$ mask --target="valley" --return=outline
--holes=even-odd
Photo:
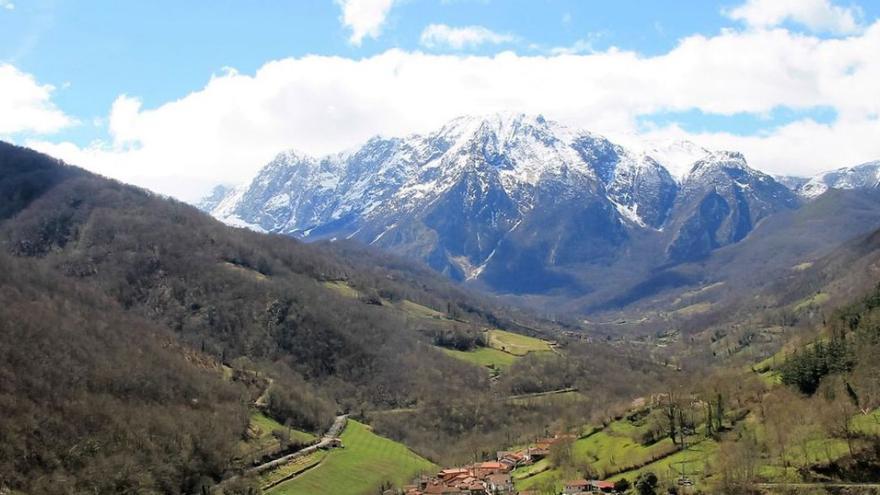
[[[81,398],[96,392],[91,382],[119,384],[110,387],[119,420],[145,414],[141,397],[155,397],[148,425],[174,424],[176,441],[191,444],[187,460],[161,458],[159,446],[134,460],[138,471],[116,469],[113,459],[126,459],[127,444],[70,457],[84,447],[68,443],[40,448],[44,459],[58,459],[30,466],[18,480],[19,493],[62,493],[91,487],[101,492],[121,487],[165,491],[171,485],[217,493],[324,494],[406,489],[412,495],[455,484],[506,487],[509,493],[559,493],[580,482],[600,490],[649,483],[683,492],[852,484],[855,487],[878,462],[872,453],[880,434],[873,362],[877,234],[860,234],[870,227],[877,203],[873,191],[830,191],[795,209],[768,216],[745,237],[698,260],[670,264],[655,275],[664,289],[654,287],[616,308],[591,312],[587,318],[565,308],[588,303],[582,298],[533,295],[551,314],[475,292],[415,262],[349,241],[303,242],[223,225],[190,207],[11,146],[2,149],[7,325],[14,323],[45,340],[60,330],[28,317],[29,297],[55,285],[55,307],[91,315],[101,306],[103,318],[146,329],[135,334],[108,332],[90,315],[66,331],[94,333],[104,353],[121,357],[149,347],[155,360],[139,360],[141,375],[115,374],[89,360],[30,360],[30,386],[17,371],[15,387],[54,388],[43,378],[58,370],[88,369],[94,376],[84,383],[71,382],[70,391]],[[852,222],[838,222],[795,250],[775,251],[774,246],[849,212]],[[15,345],[13,326],[3,332],[8,364],[43,351]],[[173,397],[150,388],[138,375],[178,382]],[[735,267],[744,260],[767,259],[762,273]],[[26,445],[20,430],[2,430],[10,445]],[[34,395],[30,408],[47,408],[46,396]],[[69,402],[54,406],[60,414],[77,414]],[[127,433],[146,443],[151,430]]]

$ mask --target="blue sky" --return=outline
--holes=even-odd
[[[702,1],[679,1],[668,4],[631,0],[612,2],[573,0],[561,1],[507,0],[408,0],[391,10],[381,36],[356,45],[349,42],[349,30],[340,23],[340,7],[332,1],[306,0],[291,2],[255,1],[163,1],[17,0],[14,10],[0,15],[0,61],[9,62],[40,80],[63,89],[54,96],[60,108],[84,120],[103,117],[118,94],[138,95],[146,107],[156,106],[203,87],[211,75],[231,66],[244,73],[252,73],[267,61],[310,54],[366,57],[394,47],[418,51],[421,31],[429,24],[478,25],[517,37],[515,41],[499,45],[486,45],[468,49],[467,53],[490,54],[505,48],[533,54],[587,40],[597,50],[614,46],[647,54],[663,53],[673,47],[678,38],[695,33],[712,34],[731,23],[720,14],[725,5]]]
[[[394,84],[422,84],[419,78],[383,81],[377,71],[425,71],[448,65],[437,78],[455,76],[452,82],[475,78],[451,90],[449,82],[437,88],[457,111],[510,109],[541,112],[569,123],[612,134],[703,139],[711,143],[751,146],[763,168],[789,171],[800,158],[769,151],[767,139],[783,128],[844,132],[833,127],[847,121],[866,134],[876,129],[876,104],[845,101],[847,69],[864,79],[851,83],[857,94],[877,76],[858,56],[876,48],[880,2],[836,3],[831,0],[623,1],[559,0],[424,0],[178,1],[0,0],[0,65],[44,91],[34,104],[62,120],[55,126],[0,124],[0,136],[67,156],[101,172],[136,182],[151,174],[156,180],[143,182],[154,189],[175,180],[174,165],[160,175],[148,173],[144,155],[128,164],[134,150],[164,163],[181,145],[156,134],[164,117],[173,123],[172,109],[241,101],[240,106],[210,118],[249,120],[253,127],[216,129],[215,140],[194,138],[191,146],[224,146],[223,135],[273,134],[273,139],[243,140],[235,146],[257,150],[225,153],[247,163],[193,164],[191,177],[199,184],[186,193],[168,191],[183,197],[213,181],[232,182],[246,178],[262,159],[289,145],[320,152],[355,144],[371,134],[426,130],[449,116],[442,108],[424,108],[425,119],[415,119],[393,102],[395,95],[375,96]],[[760,51],[764,42],[787,65],[786,49],[792,52],[792,66],[781,73],[770,59],[751,67],[746,56],[736,73],[724,71],[725,58]],[[586,91],[610,93],[581,103],[577,85],[529,79],[549,63],[548,77],[565,79],[567,63]],[[797,62],[803,51],[832,52],[837,41],[847,41],[849,50],[828,59],[854,59],[853,68],[839,69],[833,60]],[[294,125],[279,132],[258,127],[297,120],[316,124],[324,133],[317,137]],[[486,83],[478,65],[525,80]],[[542,91],[570,92],[574,110],[557,100],[543,102]],[[697,91],[690,91],[680,72],[707,78]],[[657,67],[656,86],[669,94],[652,99],[643,96],[655,92],[649,73]],[[806,172],[841,164],[827,160],[801,167]],[[870,148],[846,156],[853,161],[880,151]],[[253,91],[278,92],[271,100],[253,99]],[[274,105],[287,113],[268,114],[256,107]],[[617,95],[606,83],[593,81],[591,73],[620,87]],[[626,63],[640,75],[629,87]],[[266,67],[278,67],[278,80],[269,80]],[[325,71],[309,79],[296,71]],[[412,102],[432,98],[430,94],[412,94]],[[11,108],[32,104],[24,95]],[[496,91],[480,89],[485,84],[500,84]],[[712,94],[699,94],[706,86],[714,87]],[[840,84],[833,92],[823,89],[829,84]],[[340,138],[324,139],[332,129]],[[432,25],[437,36],[425,38]],[[114,170],[110,157],[122,164]]]

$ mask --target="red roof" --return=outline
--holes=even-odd
[[[615,485],[613,482],[607,481],[596,481],[594,484],[597,488],[602,489],[613,489]]]

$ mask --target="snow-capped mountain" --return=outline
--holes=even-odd
[[[683,261],[743,238],[758,220],[772,212],[796,206],[797,197],[770,177],[749,168],[738,153],[714,153],[687,142],[632,151],[590,132],[568,128],[539,116],[496,114],[482,117],[459,117],[431,133],[400,138],[373,138],[357,150],[317,158],[293,151],[281,153],[261,170],[249,184],[213,194],[201,207],[228,223],[311,239],[351,238],[422,260],[458,280],[478,280],[502,292],[543,292],[570,284],[569,267],[612,263],[624,256],[632,256],[632,239],[649,239],[656,247],[650,255],[666,252],[671,260]],[[682,164],[691,158],[690,166],[685,172]]]
[[[880,183],[880,161],[874,161],[851,167],[847,167],[821,173],[807,180],[798,190],[801,195],[810,199],[817,197],[829,189],[856,189],[877,188]]]
[[[770,176],[748,167],[744,156],[737,152],[722,151],[710,153],[695,163],[684,179],[677,199],[671,226],[675,234],[667,249],[668,256],[674,261],[686,261],[704,256],[719,247],[738,242],[746,237],[760,220],[784,208],[791,209],[798,207],[798,198],[793,192]]]

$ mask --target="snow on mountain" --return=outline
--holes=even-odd
[[[684,177],[674,211],[673,229],[675,235],[667,249],[670,259],[677,261],[693,260],[707,255],[716,248],[735,243],[745,238],[760,220],[781,210],[797,208],[800,200],[793,192],[770,176],[749,167],[742,153],[729,151],[719,151],[710,153],[695,163]]]
[[[652,158],[666,168],[673,177],[680,181],[689,173],[693,164],[711,154],[711,151],[690,141],[682,140],[677,141],[661,142],[648,143],[641,152],[644,155]]]
[[[774,175],[773,178],[778,182],[782,184],[795,193],[800,194],[802,188],[810,179],[806,177],[795,176],[781,175]]]
[[[591,132],[566,127],[541,116],[505,113],[456,118],[431,133],[395,138],[374,137],[360,148],[318,158],[294,151],[281,152],[247,184],[211,195],[201,207],[228,223],[312,239],[352,238],[422,260],[459,280],[479,279],[501,290],[524,292],[548,290],[570,283],[564,265],[613,262],[635,233],[644,232],[659,244],[668,243],[684,226],[692,230],[684,238],[699,238],[701,229],[713,229],[709,249],[738,240],[763,214],[790,204],[789,191],[766,175],[748,168],[741,154],[710,151],[688,142],[675,142],[634,152]],[[740,218],[737,234],[717,235],[719,224],[681,221],[713,191],[719,191],[718,211]],[[749,206],[754,210],[746,220],[740,212],[749,212]]]
[[[462,117],[453,120],[431,134],[392,139],[374,138],[357,151],[318,158],[291,151],[280,154],[261,171],[244,191],[238,190],[208,210],[220,218],[240,218],[273,232],[292,233],[354,213],[371,217],[380,216],[390,211],[408,211],[448,190],[467,171],[485,165],[495,173],[504,189],[522,211],[532,208],[533,189],[543,181],[564,177],[572,181],[595,181],[599,176],[619,211],[629,220],[640,225],[659,225],[668,207],[654,204],[668,202],[672,187],[669,175],[662,166],[650,157],[631,153],[601,137],[584,132],[576,132],[540,116],[531,117],[520,114],[495,114],[487,117]]]
[[[880,161],[874,161],[851,167],[847,167],[821,173],[811,178],[801,186],[799,193],[809,199],[817,197],[829,189],[851,189],[876,188],[880,183]]]

